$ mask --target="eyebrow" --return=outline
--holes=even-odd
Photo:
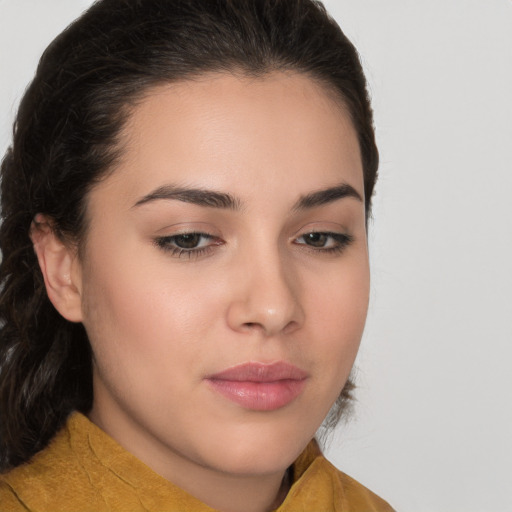
[[[206,207],[226,209],[237,210],[241,210],[241,201],[230,194],[226,193],[209,190],[192,188],[178,187],[171,185],[166,185],[157,188],[137,201],[133,206],[136,207],[157,200],[176,200],[201,206]]]
[[[363,202],[363,198],[355,188],[348,184],[344,183],[336,186],[313,192],[309,194],[300,197],[293,209],[299,211],[309,209],[327,204],[348,197],[352,197],[362,202]]]
[[[144,204],[159,200],[176,200],[205,207],[227,209],[238,211],[242,208],[242,201],[228,193],[204,189],[194,188],[179,187],[172,185],[164,185],[144,196],[135,203],[132,207],[137,207]],[[310,193],[300,197],[293,207],[293,210],[298,211],[306,210],[327,204],[348,197],[352,197],[362,202],[363,200],[358,191],[349,184],[344,183],[339,185]]]

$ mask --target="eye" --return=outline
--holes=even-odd
[[[353,237],[350,235],[341,233],[325,232],[311,232],[302,235],[295,239],[295,244],[307,246],[312,249],[323,252],[340,252],[348,246],[353,241]]]
[[[217,237],[206,233],[194,232],[189,233],[184,233],[175,235],[156,238],[155,243],[158,247],[176,257],[188,257],[188,258],[200,256],[207,253],[212,250],[214,246],[222,245],[223,241]]]
[[[209,240],[210,236],[199,233],[190,233],[188,234],[176,235],[172,237],[171,236],[172,240],[177,247],[184,249],[192,249],[200,247],[204,243]]]

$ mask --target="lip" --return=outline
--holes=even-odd
[[[282,408],[297,398],[303,391],[308,375],[305,371],[289,363],[283,362],[268,364],[256,362],[249,362],[229,368],[205,378],[212,389],[228,399],[244,408],[256,411],[270,411]]]

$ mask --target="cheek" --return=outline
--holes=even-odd
[[[318,356],[326,367],[331,368],[334,374],[340,371],[340,376],[343,383],[351,368],[356,356],[363,332],[367,314],[369,295],[369,271],[367,260],[362,258],[353,265],[347,265],[345,269],[335,273],[327,280],[322,288],[311,285],[309,296],[310,324],[309,328],[318,333],[315,338],[319,347]]]
[[[201,349],[200,345],[205,336],[212,319],[219,316],[218,306],[213,288],[201,280],[187,279],[183,272],[170,272],[170,265],[132,253],[135,257],[129,258],[110,252],[108,258],[103,257],[101,262],[91,259],[84,277],[83,300],[84,324],[89,336],[97,364],[114,368],[134,368],[156,364],[166,361],[167,365],[187,364]]]

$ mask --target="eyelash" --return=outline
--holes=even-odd
[[[222,245],[224,243],[218,238],[205,232],[191,232],[187,233],[181,233],[176,235],[161,237],[155,239],[155,244],[161,249],[172,256],[178,258],[187,257],[190,259],[194,257],[199,257],[208,254],[213,250],[214,246]],[[177,239],[185,237],[193,237],[194,235],[206,240],[213,240],[214,243],[201,247],[184,248],[175,245]]]
[[[208,254],[213,251],[215,246],[219,246],[225,244],[222,240],[210,234],[202,232],[191,232],[189,233],[182,233],[175,235],[155,238],[154,242],[157,247],[174,257],[181,258],[186,257],[190,259],[200,257]],[[352,243],[354,239],[351,235],[339,233],[318,231],[312,231],[297,237],[294,241],[297,245],[304,246],[304,249],[323,254],[337,254],[341,253]],[[176,246],[176,240],[184,237],[198,237],[201,239],[213,241],[214,242],[202,247],[195,247],[187,248]],[[335,245],[327,248],[314,246],[306,243],[305,237],[313,235],[321,237],[325,237],[334,241]],[[297,241],[303,239],[305,243],[298,243]]]
[[[305,243],[298,245],[304,245],[307,250],[311,250],[315,252],[319,252],[323,254],[337,254],[341,253],[354,241],[354,237],[348,234],[338,233],[332,232],[314,231],[306,233],[294,240],[305,239],[305,237],[313,235],[326,237],[332,239],[335,244],[333,247],[323,248],[325,247],[316,247],[312,245]]]

